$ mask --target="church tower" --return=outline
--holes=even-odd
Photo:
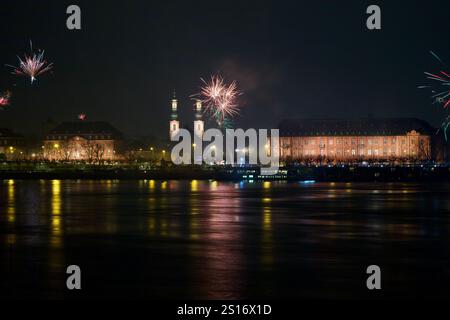
[[[203,149],[202,142],[204,131],[204,122],[202,119],[202,105],[201,101],[197,100],[195,104],[195,109],[194,132],[194,163],[197,164],[202,164],[202,157]]]
[[[194,134],[200,138],[204,137],[203,136],[204,130],[204,122],[202,118],[202,104],[200,100],[197,100],[195,106],[195,111],[194,130]]]
[[[171,119],[169,125],[169,136],[171,140],[173,136],[177,134],[179,130],[179,123],[177,110],[178,108],[178,100],[176,99],[176,95],[174,91],[173,98],[171,104]]]

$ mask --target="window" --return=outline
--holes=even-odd
[[[352,149],[352,155],[355,156],[356,154],[356,150],[354,149]]]
[[[368,151],[368,155],[371,156],[372,154],[372,150],[369,149]]]
[[[328,141],[329,145],[333,145],[333,139],[329,139],[329,143]]]

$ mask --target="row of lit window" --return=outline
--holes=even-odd
[[[370,149],[368,150],[367,151],[367,155],[370,156],[374,155],[375,156],[381,155],[381,153],[384,155],[391,155],[395,156],[396,152],[391,150],[391,149],[387,150],[383,150],[383,151],[376,149],[372,150]],[[364,150],[359,150],[359,154],[358,154],[357,150],[353,149],[351,150],[344,150],[346,155],[350,154],[354,156],[358,155],[362,156],[366,155]],[[310,156],[314,156],[316,155],[316,151],[314,150],[305,150],[303,155]],[[336,151],[330,150],[328,153],[331,154],[335,154],[340,155],[343,153],[340,151]],[[324,150],[320,150],[320,153],[317,153],[318,156],[319,154],[323,156],[327,154]],[[403,150],[403,153],[406,154],[408,150]],[[413,156],[416,152],[412,152]],[[300,154],[302,153],[300,152],[296,152]]]
[[[335,139],[328,139],[328,145],[335,145],[333,144],[342,145],[340,144],[349,145],[351,142],[351,145],[357,145],[355,144],[366,145],[364,144],[373,145],[383,144],[387,145],[390,141],[392,145],[397,143],[397,138],[393,138],[375,139],[347,139]],[[300,144],[309,145],[316,145],[317,143],[322,146],[325,146],[326,140],[310,139],[303,139],[299,140],[294,138],[293,143],[295,145],[302,145]],[[402,139],[400,144],[406,144],[406,139]]]

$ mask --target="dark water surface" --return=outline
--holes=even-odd
[[[239,183],[207,181],[147,181],[5,180],[0,182],[0,288],[2,297],[15,298],[175,298],[205,299],[262,298],[361,298],[369,297],[404,298],[409,297],[450,298],[450,184],[391,184],[325,183],[305,184],[281,182]],[[66,290],[66,267],[71,264],[80,265],[82,272],[82,291],[76,292]],[[366,289],[366,266],[378,264],[382,270],[382,290],[377,293]]]

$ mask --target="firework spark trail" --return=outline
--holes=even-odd
[[[438,55],[434,53],[434,52],[430,50],[430,54],[437,60],[442,64],[445,65]]]
[[[203,84],[199,91],[201,92],[192,96],[200,100],[205,107],[205,111],[209,112],[212,118],[220,125],[224,122],[225,119],[236,116],[239,112],[239,106],[236,100],[238,96],[242,94],[238,89],[236,81],[231,82],[230,84],[226,84],[223,78],[217,75],[212,75],[208,83],[202,78],[201,80]]]
[[[10,91],[3,92],[5,93],[0,94],[0,107],[4,107],[9,105],[10,101],[11,93]]]
[[[445,139],[445,141],[448,141],[448,130],[450,126],[450,116],[447,116],[441,126],[441,127],[438,131],[438,133],[441,129],[443,131]]]
[[[44,58],[44,51],[38,50],[37,52],[33,52],[32,44],[30,40],[31,55],[24,54],[23,58],[17,56],[19,62],[18,66],[7,65],[13,68],[12,74],[17,75],[30,77],[32,84],[36,79],[36,77],[52,69],[54,64],[47,62]]]

